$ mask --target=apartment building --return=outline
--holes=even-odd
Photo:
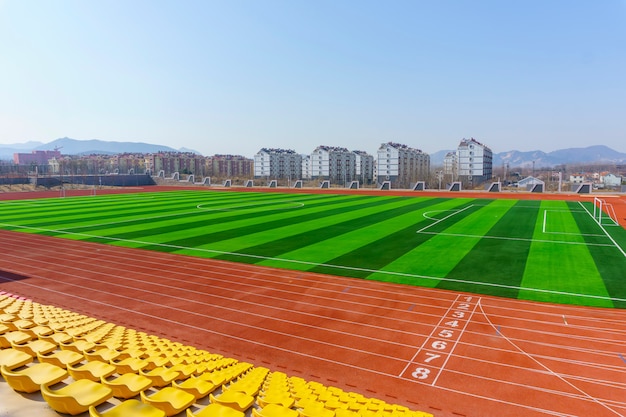
[[[463,138],[459,144],[457,149],[458,173],[459,179],[466,184],[470,188],[484,183],[492,178],[492,161],[493,157],[492,150],[487,146],[479,142],[473,138],[467,139]]]
[[[372,184],[374,180],[374,168],[375,164],[373,155],[368,154],[364,151],[354,150],[355,158],[356,180],[358,180],[360,184]]]
[[[254,178],[281,179],[301,179],[302,175],[302,156],[291,149],[263,148],[254,156]]]
[[[394,188],[408,188],[418,181],[424,181],[428,179],[430,168],[430,156],[419,149],[413,148],[406,145],[392,142],[382,143],[377,152],[377,173],[378,183],[381,184],[385,181],[390,181]]]
[[[341,184],[345,184],[356,180],[356,155],[347,149],[342,147],[322,146],[318,146],[311,154],[310,164],[311,168],[311,177],[314,178],[328,180],[332,183]]]

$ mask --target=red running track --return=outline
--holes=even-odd
[[[293,375],[339,387],[441,416],[626,416],[626,311],[543,304],[355,279],[276,269],[5,231],[0,231],[0,289],[132,328],[138,329]]]

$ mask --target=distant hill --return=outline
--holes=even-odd
[[[13,153],[28,153],[35,150],[51,150],[58,149],[63,155],[78,155],[101,154],[111,155],[121,153],[145,153],[168,152],[191,152],[199,154],[201,153],[187,148],[175,149],[168,146],[151,144],[142,142],[126,142],[106,141],[94,139],[90,140],[78,140],[65,137],[66,138],[60,138],[48,143],[36,142],[29,142],[21,144],[0,145],[0,159],[6,160],[8,159],[13,160]]]
[[[50,150],[59,149],[62,154],[67,155],[104,154],[133,153],[153,153],[162,151],[169,152],[178,152],[178,150],[164,145],[157,145],[140,142],[126,142],[106,141],[94,139],[90,140],[78,140],[65,137],[67,138],[61,138],[34,148],[33,150]]]
[[[28,141],[30,142],[5,145],[0,145],[0,160],[13,160],[13,153],[18,153],[29,152],[44,143],[40,142]]]
[[[527,168],[532,167],[534,161],[535,168],[550,167],[566,164],[589,163],[611,163],[622,164],[626,163],[626,153],[621,153],[603,145],[598,145],[582,148],[570,148],[554,151],[547,153],[539,150],[523,152],[516,150],[494,154],[493,159],[493,163],[494,167],[504,164],[509,164],[510,167],[518,167]],[[452,150],[444,150],[431,154],[431,166],[442,166],[445,155]]]

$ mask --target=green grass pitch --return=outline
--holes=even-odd
[[[591,203],[489,199],[267,193],[180,190],[168,192],[111,195],[0,202],[0,228],[66,238],[283,268],[524,299],[593,306],[626,308],[626,230],[604,222],[601,226],[593,219]]]

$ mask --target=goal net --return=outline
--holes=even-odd
[[[617,216],[614,209],[613,205],[605,200],[594,196],[593,218],[601,225],[618,225]]]

